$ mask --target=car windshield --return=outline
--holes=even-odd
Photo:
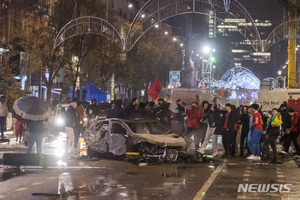
[[[155,122],[126,122],[126,123],[134,133],[138,133],[155,134],[164,134],[168,132],[169,131],[160,126]]]

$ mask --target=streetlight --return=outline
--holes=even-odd
[[[131,2],[129,5],[128,3],[128,8],[132,8],[133,6],[133,4]]]
[[[210,53],[211,51],[211,50],[209,46],[204,46],[203,51],[205,53]]]
[[[179,45],[182,47],[185,45],[182,43]]]
[[[177,38],[174,37],[173,40],[175,43],[177,40]]]
[[[158,28],[160,26],[157,24],[155,24],[155,28]]]
[[[168,31],[165,31],[164,34],[167,35],[168,35]]]
[[[145,14],[143,14],[142,13],[141,18],[145,18]]]

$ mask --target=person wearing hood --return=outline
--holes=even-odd
[[[189,148],[192,143],[192,136],[194,136],[195,150],[196,152],[199,146],[200,139],[199,135],[200,121],[202,114],[202,110],[198,108],[197,103],[198,102],[192,102],[192,104],[191,109],[186,109],[185,112],[188,118],[187,133],[186,139],[187,141],[187,148]]]
[[[75,142],[74,144],[75,139],[74,130],[79,122],[80,120],[78,115],[76,111],[77,106],[77,102],[76,101],[72,101],[74,102],[71,102],[67,109],[67,110],[65,113],[65,129],[67,138],[66,143],[66,148],[65,152],[68,153],[73,153],[75,149]]]
[[[6,126],[6,118],[8,114],[8,108],[6,102],[6,97],[2,95],[0,98],[0,122],[1,138],[4,139],[5,137],[4,133]]]

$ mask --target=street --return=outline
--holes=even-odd
[[[11,166],[1,166],[0,173],[0,199],[96,199],[300,199],[299,191],[300,187],[299,181],[300,171],[293,158],[289,156],[279,157],[283,164],[279,165],[267,165],[261,161],[249,161],[245,158],[238,157],[230,158],[223,158],[219,157],[212,161],[212,159],[205,163],[185,163],[151,164],[144,166],[140,166],[134,163],[104,159],[92,159],[85,157],[74,158],[67,156],[61,158],[57,157],[58,162],[44,169],[23,166],[20,170],[11,168]],[[271,192],[259,192],[242,191],[238,192],[239,184],[289,184],[291,191],[284,190],[284,186],[279,186],[283,191]],[[3,153],[10,153],[25,152],[26,148],[23,144],[17,144],[12,137],[10,144],[4,144],[0,145],[0,152],[1,158]],[[56,140],[43,143],[43,153],[58,152],[62,155],[63,151],[58,144],[64,144],[64,138],[63,134]]]

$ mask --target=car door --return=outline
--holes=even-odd
[[[128,130],[120,121],[114,120],[112,121],[111,122],[111,129],[108,140],[108,146],[109,152],[114,154],[115,155],[119,156],[125,154],[126,152],[126,138],[128,135]]]

